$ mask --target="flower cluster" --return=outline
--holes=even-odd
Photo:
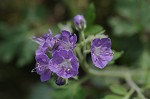
[[[74,46],[75,48],[75,44],[77,41],[77,36],[74,34],[73,36],[69,31],[63,30],[62,29],[61,34],[59,34],[53,37],[52,34],[52,33],[49,29],[49,34],[44,34],[43,36],[39,37],[33,37],[33,40],[39,44],[39,46],[37,50],[36,51],[36,57],[35,55],[36,62],[36,66],[34,70],[36,70],[36,71],[40,76],[41,81],[45,81],[49,80],[52,73],[54,73],[58,76],[62,78],[68,78],[76,76],[78,73],[78,61],[76,57],[73,52]],[[52,57],[50,59],[48,56],[49,53]]]
[[[40,45],[36,51],[36,57],[35,55],[36,62],[36,66],[34,70],[40,75],[41,82],[49,80],[52,74],[56,74],[57,75],[56,84],[59,85],[63,85],[65,81],[65,79],[73,77],[77,75],[78,73],[78,69],[79,65],[77,57],[74,55],[73,51],[75,47],[76,41],[77,43],[77,38],[76,34],[72,34],[68,31],[64,30],[61,31],[61,33],[54,36],[52,36],[52,33],[50,29],[49,32],[50,33],[44,35],[40,37],[33,37],[33,41],[34,41]],[[105,67],[112,59],[113,57],[113,53],[111,49],[111,42],[110,38],[108,38],[103,34],[104,35],[100,37],[102,38],[94,38],[91,43],[91,55],[93,63],[95,66],[101,69]],[[83,32],[86,27],[86,23],[85,18],[81,15],[76,15],[73,20],[75,28],[80,32],[81,30],[83,34]],[[81,50],[85,50],[87,49],[83,49]],[[86,43],[85,45],[82,46],[86,46]],[[86,38],[82,39],[85,40],[85,39]],[[84,54],[84,53],[85,52],[81,53]],[[81,42],[80,40],[79,43]],[[83,60],[78,60],[81,61]]]

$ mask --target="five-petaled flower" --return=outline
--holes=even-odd
[[[53,72],[57,74],[59,76],[63,78],[68,78],[76,76],[78,73],[78,63],[77,59],[71,50],[59,50],[53,53],[53,57],[50,62],[51,65],[49,65],[49,69]]]
[[[108,63],[109,62],[111,61],[113,57],[113,53],[111,49],[111,40],[108,38],[103,38],[99,39],[101,38],[98,38],[94,39],[91,43],[91,54],[93,63],[96,67],[100,68],[104,68]]]

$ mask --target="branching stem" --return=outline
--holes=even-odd
[[[133,93],[135,90],[140,98],[141,99],[146,99],[144,95],[142,93],[139,87],[134,82],[131,78],[133,76],[137,75],[137,72],[140,73],[143,71],[141,69],[140,71],[138,70],[134,71],[136,70],[102,70],[102,71],[91,68],[90,67],[86,60],[86,54],[89,53],[89,50],[86,50],[86,44],[88,43],[95,38],[100,38],[101,36],[102,35],[98,34],[94,36],[89,36],[86,40],[85,38],[84,31],[81,31],[82,39],[84,41],[80,42],[79,41],[79,45],[78,43],[77,46],[75,50],[75,52],[76,50],[79,57],[80,61],[79,61],[81,65],[80,65],[85,72],[89,75],[103,76],[116,77],[121,78],[126,80],[129,85],[130,85],[131,89],[127,95],[126,94],[125,99],[131,98],[130,97]],[[82,45],[83,47],[83,53],[81,53]],[[83,82],[88,78],[86,78],[81,82]],[[83,54],[83,58],[82,56],[81,54]],[[102,32],[104,32],[103,30]]]
[[[132,87],[128,93],[127,93],[123,99],[130,99],[131,95],[133,94],[135,90],[134,90]]]
[[[131,88],[135,90],[141,99],[148,99],[146,98],[145,97],[142,93],[140,89],[136,84],[131,78],[131,75],[127,74],[125,77],[125,78],[127,82],[130,86]]]

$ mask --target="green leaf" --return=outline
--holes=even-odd
[[[67,21],[69,22],[67,22],[64,24],[65,23],[60,23],[58,24],[58,28],[61,30],[66,30],[72,32],[72,26],[71,22]]]
[[[149,62],[150,56],[150,48],[149,50],[148,46],[144,47],[144,50],[142,51],[137,63],[141,68],[142,70],[146,70],[142,73],[138,73],[136,77],[135,75],[135,81],[136,79],[137,83],[147,86],[150,86],[150,75],[149,77],[150,73],[149,71],[150,67],[150,60]]]
[[[94,35],[101,32],[102,30],[103,32],[103,27],[102,27],[99,25],[95,25],[91,26],[85,30],[85,35],[88,35],[86,36],[90,35]]]
[[[117,36],[131,36],[137,33],[138,33],[139,29],[140,29],[138,24],[131,22],[133,23],[124,20],[120,18],[116,17],[115,18],[111,18],[109,22],[113,29],[113,34]]]
[[[17,62],[18,67],[21,67],[25,65],[31,61],[33,59],[36,48],[36,44],[32,41],[31,40],[26,38],[26,39],[23,44],[21,51],[20,55],[19,53],[19,58]]]
[[[150,60],[150,54],[149,49],[144,48],[146,49],[144,50],[143,51],[139,60],[139,62],[140,66],[144,69],[150,69],[150,63],[149,58]]]
[[[107,87],[111,85],[109,84],[114,84],[118,83],[118,78],[102,77],[97,76],[93,77],[91,79],[92,84],[96,86],[98,87],[96,88]],[[92,65],[93,65],[93,64],[92,63]],[[99,83],[100,82],[102,83]]]
[[[89,5],[85,14],[85,18],[87,22],[87,27],[88,27],[93,24],[93,23],[95,19],[95,15],[96,17],[95,12],[95,7],[93,3],[89,4]]]
[[[122,51],[118,52],[116,51],[112,51],[114,52],[114,56],[112,60],[109,64],[110,66],[110,64],[114,64],[115,60],[119,59],[122,55],[124,52]]]
[[[82,87],[82,86],[79,85],[81,84],[75,83],[70,83],[69,81],[69,85],[60,87],[59,88],[57,87],[53,89],[55,90],[52,90],[50,94],[52,99],[85,99],[86,95],[85,91],[86,92]]]
[[[103,98],[104,99],[123,99],[123,97],[116,95],[108,95]]]
[[[110,86],[110,90],[114,93],[119,95],[123,95],[127,94],[127,89],[124,87],[118,84]]]
[[[117,14],[118,16],[122,16],[116,19],[116,17],[111,19],[110,23],[113,29],[113,33],[118,36],[131,36],[137,33],[145,33],[142,31],[149,31],[150,29],[150,21],[149,23],[150,17],[150,13],[148,13],[146,12],[150,10],[150,4],[148,0],[123,0],[125,1],[120,0],[116,0],[115,7],[114,5]],[[139,6],[138,10],[137,7],[137,6]]]
[[[115,60],[121,57],[121,56],[124,52],[123,51],[117,52],[118,51],[113,51],[114,53],[114,60]]]
[[[54,99],[50,97],[50,95],[51,97],[50,92],[52,89],[50,89],[48,85],[39,83],[38,84],[34,84],[31,88],[29,96],[28,95],[27,99]]]
[[[1,55],[0,59],[4,61],[5,62],[10,62],[16,54],[17,52],[18,47],[21,47],[18,45],[22,42],[22,38],[23,39],[21,35],[23,34],[21,34],[16,36],[11,36],[8,40],[1,43],[0,44],[1,45],[0,48],[0,53]]]

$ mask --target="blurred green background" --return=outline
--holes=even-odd
[[[49,28],[53,30],[53,34],[59,33],[59,29],[64,21],[71,21],[74,15],[79,14],[86,15],[88,9],[89,18],[88,16],[86,21],[94,20],[94,23],[102,26],[106,31],[106,32],[112,40],[112,48],[117,51],[124,51],[123,55],[115,61],[116,69],[115,67],[116,72],[118,68],[124,67],[130,69],[139,69],[146,70],[147,72],[141,75],[136,78],[136,83],[141,86],[144,90],[144,95],[150,99],[150,74],[147,70],[150,70],[150,0],[0,0],[0,99],[101,99],[105,96],[112,93],[109,88],[112,82],[114,83],[119,82],[124,85],[124,80],[108,77],[93,77],[93,81],[87,81],[81,86],[72,81],[73,86],[69,86],[66,90],[59,89],[55,90],[53,81],[49,83],[40,83],[39,76],[35,73],[31,73],[31,71],[34,67],[35,62],[34,58],[34,54],[37,46],[31,39],[33,35],[40,35],[46,32]],[[81,70],[79,76],[83,76],[84,74],[83,70]],[[116,98],[106,98],[109,99],[118,99]],[[67,95],[70,94],[71,98]],[[138,99],[137,97],[132,99]]]

